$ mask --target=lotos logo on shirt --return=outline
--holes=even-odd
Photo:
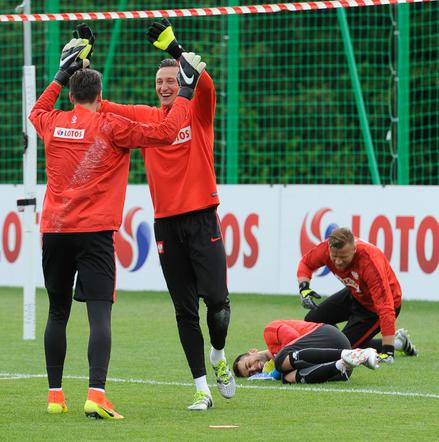
[[[192,139],[192,137],[191,126],[188,126],[181,129],[180,130],[175,140],[172,144],[174,145],[183,143],[188,141]]]
[[[55,127],[54,133],[54,137],[66,139],[84,139],[84,134],[85,130],[83,129],[75,129],[65,128]]]

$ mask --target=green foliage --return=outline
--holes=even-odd
[[[372,182],[336,11],[324,10],[293,13],[243,15],[238,18],[239,31],[238,140],[238,183],[285,184],[368,184]],[[389,140],[390,128],[396,140],[396,124],[392,124],[391,114],[395,105],[395,79],[391,71],[397,56],[394,35],[397,6],[346,9],[346,13],[360,82],[379,171],[383,185],[396,183],[396,149]],[[438,125],[437,106],[439,85],[437,53],[438,36],[435,28],[439,19],[437,2],[410,4],[410,101],[409,105],[410,169],[410,184],[439,184]],[[108,82],[104,97],[116,102],[158,105],[154,87],[155,68],[164,54],[152,47],[144,37],[149,20],[122,20],[115,48],[114,61],[104,72],[116,21],[90,21],[97,34],[96,49],[93,58],[93,67],[103,72]],[[195,50],[204,56],[217,89],[217,109],[215,127],[215,164],[219,183],[226,183],[226,160],[234,146],[227,145],[228,56],[228,16],[210,17],[183,17],[171,19],[178,39],[186,49]],[[0,37],[0,106],[1,120],[0,183],[18,183],[22,181],[22,158],[21,73],[23,60],[22,25],[18,23],[2,23]],[[52,77],[62,45],[69,39],[76,22],[32,23],[33,61],[37,69],[37,94],[41,93]],[[59,9],[66,12],[97,11],[117,11],[124,2],[124,10],[180,8],[195,6],[185,1],[100,1],[80,0],[73,2],[59,0]],[[141,156],[136,152],[131,165],[130,183],[145,183],[145,175]],[[45,182],[43,147],[39,142],[38,159],[38,181]],[[51,1],[33,0],[33,12],[45,12]],[[229,5],[229,1],[203,1],[204,7]],[[71,107],[64,91],[59,104],[63,110]],[[12,7],[0,7],[0,13],[14,13]],[[59,42],[53,42],[54,30],[59,30]]]

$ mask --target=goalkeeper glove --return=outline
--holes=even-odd
[[[319,306],[315,303],[313,298],[319,299],[322,297],[314,291],[310,289],[310,285],[308,281],[302,281],[299,286],[299,290],[301,298],[301,302],[303,307],[310,310],[315,309]]]
[[[248,380],[252,381],[255,380],[280,380],[281,378],[281,373],[275,369],[269,373],[265,372],[257,373],[249,377]]]
[[[73,32],[73,37],[76,38],[83,39],[87,39],[89,43],[92,47],[88,55],[87,54],[87,58],[90,62],[93,51],[95,40],[95,36],[93,32],[89,26],[84,23],[77,25],[74,31]]]
[[[394,363],[394,346],[390,345],[383,345],[381,353],[378,354],[378,360],[380,364],[383,363]]]
[[[177,77],[180,87],[179,95],[188,99],[192,99],[196,85],[200,76],[204,70],[206,65],[204,62],[201,62],[201,57],[198,55],[192,52],[189,53],[183,52],[180,59],[179,70]]]
[[[147,37],[150,42],[156,47],[161,50],[166,51],[175,59],[179,59],[183,53],[183,49],[176,39],[170,22],[165,18],[158,22],[153,22],[149,28],[147,32]]]
[[[78,70],[89,66],[89,61],[87,58],[92,48],[87,39],[72,39],[69,43],[65,45],[62,51],[60,60],[59,69],[54,78],[60,85],[65,86],[67,85],[71,76]]]

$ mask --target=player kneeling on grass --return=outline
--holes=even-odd
[[[233,367],[236,377],[248,377],[252,380],[265,379],[275,380],[282,379],[283,383],[320,383],[328,381],[346,381],[350,377],[353,368],[362,365],[372,369],[378,368],[378,356],[375,350],[371,348],[363,349],[352,349],[346,336],[335,327],[330,325],[307,322],[299,320],[276,320],[269,323],[264,330],[264,339],[268,350],[260,351],[253,349],[236,357]]]
[[[375,348],[380,355],[381,362],[393,363],[394,359],[394,351],[398,350],[409,356],[416,356],[417,352],[410,339],[406,330],[402,329],[396,330],[395,323],[401,309],[402,293],[397,277],[384,253],[374,245],[355,237],[348,228],[337,228],[329,235],[328,239],[314,247],[303,256],[298,266],[297,274],[302,305],[311,311],[303,318],[308,321],[334,325],[347,321],[342,331],[348,338],[352,347]],[[319,304],[315,303],[314,299],[320,299],[319,295],[309,287],[313,272],[325,265],[346,287]],[[383,339],[373,339],[380,331]]]
[[[67,346],[66,329],[72,303],[72,290],[76,276],[74,299],[86,303],[90,329],[88,351],[89,373],[89,390],[84,409],[86,415],[94,418],[123,419],[106,398],[105,387],[111,347],[111,315],[115,294],[114,232],[118,230],[121,223],[130,162],[130,148],[166,145],[173,141],[189,115],[191,99],[199,77],[206,66],[195,53],[182,53],[179,68],[182,76],[179,91],[172,109],[163,120],[148,124],[144,124],[111,114],[97,113],[102,101],[101,73],[87,68],[93,44],[91,31],[88,38],[74,38],[63,48],[59,70],[54,79],[34,105],[29,118],[45,145],[46,169],[48,179],[41,219],[44,279],[49,299],[49,312],[44,339],[47,372],[49,385],[48,413],[65,413],[67,409],[62,388],[62,378]],[[63,85],[70,87],[70,98],[75,107],[69,112],[53,109]]]

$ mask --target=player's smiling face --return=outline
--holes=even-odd
[[[173,106],[172,105],[178,95],[179,91],[179,86],[177,80],[178,66],[170,66],[168,67],[164,67],[158,70],[156,74],[156,92],[160,100],[161,104],[167,107]]]
[[[264,365],[269,359],[265,352],[258,352],[256,349],[251,350],[245,355],[240,359],[237,365],[238,370],[242,377],[248,377],[253,375],[257,373],[261,373],[263,369]]]

